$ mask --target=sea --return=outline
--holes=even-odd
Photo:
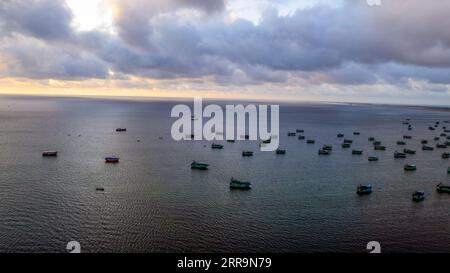
[[[433,140],[442,133],[450,114],[449,109],[405,106],[331,103],[280,103],[280,148],[286,149],[285,155],[259,151],[259,141],[214,141],[224,145],[223,150],[211,149],[211,141],[175,141],[171,136],[171,126],[176,119],[170,117],[172,107],[180,103],[192,105],[192,100],[85,98],[2,96],[0,100],[0,252],[67,252],[67,243],[74,240],[80,244],[82,252],[233,253],[321,253],[326,252],[365,253],[368,241],[378,241],[384,253],[422,252],[450,252],[450,194],[436,193],[437,183],[450,183],[450,161],[440,157],[443,152],[450,152],[450,148],[422,151],[421,139],[428,139],[431,146],[445,141],[445,137]],[[230,177],[253,183],[250,190],[229,190]],[[341,148],[342,138],[337,137],[338,132],[353,140],[352,149],[363,149],[363,155],[352,155],[351,150]],[[287,132],[302,129],[306,138],[315,138],[315,144],[287,136]],[[362,196],[355,194],[358,184],[373,184],[373,194]],[[393,152],[406,148],[417,150],[416,155],[408,155],[406,159],[394,159]],[[210,164],[208,171],[192,170],[189,164],[194,160]],[[374,137],[387,147],[386,151],[375,151],[368,137]],[[425,201],[417,203],[412,201],[412,193],[417,190],[425,191]],[[318,151],[322,145],[334,145],[331,155],[319,156]],[[263,102],[206,101],[218,104],[267,104]],[[104,157],[113,155],[120,157],[119,164],[105,164]],[[59,154],[54,158],[41,157],[44,150],[57,150]],[[404,172],[404,164],[417,164],[417,172]],[[254,157],[241,157],[242,150],[254,151]],[[406,147],[395,144],[409,134],[413,139],[405,139]],[[378,156],[380,161],[370,163],[367,156]],[[410,118],[411,132],[401,122]],[[437,121],[441,122],[433,132],[429,130]],[[126,132],[115,132],[118,127],[128,128]],[[97,191],[96,187],[103,187],[105,191]]]

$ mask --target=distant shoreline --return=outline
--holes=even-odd
[[[253,102],[258,102],[270,104],[298,105],[337,105],[360,106],[389,107],[398,107],[419,110],[424,110],[442,112],[450,112],[450,106],[428,105],[398,104],[379,103],[357,102],[322,101],[307,100],[301,101],[303,100],[293,101],[262,99],[258,98],[254,99],[243,99],[221,98],[204,98],[204,102],[235,102],[240,103]],[[75,99],[98,100],[128,101],[139,102],[184,102],[193,100],[194,97],[156,97],[145,96],[141,97],[119,96],[91,96],[75,95],[73,96],[61,95],[16,94],[0,94],[0,98],[5,98],[40,99]]]

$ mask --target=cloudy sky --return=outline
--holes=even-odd
[[[127,0],[0,0],[0,93],[50,94],[71,95],[173,96],[195,96],[238,98],[340,101],[381,102],[415,104],[435,104],[444,105],[450,101],[450,1],[396,0],[382,0],[381,6],[368,5],[365,0]]]

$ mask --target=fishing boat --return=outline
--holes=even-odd
[[[296,136],[296,133],[294,132],[288,132],[288,136],[292,137],[290,136]]]
[[[125,128],[118,128],[117,127],[116,132],[125,132],[128,130]]]
[[[357,188],[357,194],[362,195],[371,194],[373,191],[372,185],[368,184],[370,185],[362,185],[360,184]]]
[[[300,140],[304,140],[305,138],[305,136],[301,135],[299,135],[298,138]]]
[[[423,139],[422,141],[421,139],[421,144],[428,144],[428,140]]]
[[[320,149],[318,152],[319,155],[329,155],[332,153],[328,150],[326,150]]]
[[[413,164],[407,164],[404,166],[404,170],[407,171],[415,171],[417,170],[417,166]]]
[[[394,158],[398,159],[401,158],[406,158],[406,154],[405,153],[401,153],[396,151],[394,153]]]
[[[433,147],[424,145],[422,146],[422,150],[427,151],[432,151],[435,149]]]
[[[214,149],[223,149],[223,145],[214,143],[212,143],[211,148]]]
[[[342,148],[350,148],[351,146],[351,144],[349,143],[344,143],[340,146],[342,146]]]
[[[331,151],[333,150],[333,146],[331,145],[323,145],[322,150]]]
[[[209,165],[210,164],[194,161],[191,164],[191,169],[206,170],[208,169]]]
[[[422,191],[417,191],[412,194],[412,200],[416,202],[420,202],[424,200],[425,198],[425,193]]]
[[[43,157],[56,157],[58,154],[58,152],[56,151],[44,151],[42,154]]]
[[[105,157],[105,162],[108,163],[119,163],[119,158],[115,156],[111,156],[109,157]]]
[[[442,154],[442,158],[445,159],[449,159],[450,157],[450,153],[445,152]]]
[[[349,139],[344,139],[343,143],[350,144],[354,143],[353,142],[353,140]]]
[[[368,157],[368,161],[370,162],[374,162],[379,160],[378,157],[370,156],[372,157]]]
[[[231,177],[230,184],[230,189],[250,189],[251,187],[251,183],[246,181],[242,181],[232,178]]]
[[[352,155],[362,155],[363,153],[363,151],[361,150],[352,150]]]
[[[406,154],[410,154],[411,155],[416,154],[416,151],[414,150],[409,149],[405,149],[402,151]]]
[[[374,148],[374,150],[383,151],[387,150],[386,149],[386,147],[384,146],[379,145],[375,145]]]
[[[370,137],[369,136],[368,141],[371,142],[375,141],[375,138],[374,137]]]
[[[344,136],[344,134],[340,133],[338,133],[337,136],[339,138],[343,138]]]
[[[307,144],[315,144],[315,140],[313,139],[308,139],[307,142]]]
[[[441,183],[440,183],[436,186],[437,192],[442,193],[449,193],[450,195],[450,187],[449,185],[445,185]]]
[[[447,147],[447,145],[446,144],[438,143],[437,145],[436,143],[436,148],[441,149],[446,149]]]
[[[405,145],[407,144],[403,141],[397,141],[397,145]]]
[[[276,151],[277,156],[278,155],[282,155],[286,154],[286,150],[284,149],[279,149],[279,147]]]
[[[243,157],[253,156],[253,152],[251,151],[243,151],[242,154]]]

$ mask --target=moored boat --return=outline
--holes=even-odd
[[[369,136],[368,141],[372,142],[375,141],[375,137],[370,137]]]
[[[448,147],[447,146],[446,144],[438,143],[437,145],[436,143],[436,148],[440,149],[444,149]]]
[[[344,134],[340,133],[339,134],[338,132],[337,137],[340,138],[344,137]]]
[[[305,136],[303,135],[299,135],[298,138],[300,140],[304,140],[305,138]]]
[[[44,151],[42,154],[43,157],[56,157],[58,154],[58,152],[56,151]]]
[[[191,164],[191,169],[206,170],[208,169],[209,165],[210,164],[194,161]]]
[[[344,139],[343,143],[350,144],[354,143],[353,142],[353,140],[349,139]]]
[[[253,152],[251,151],[243,151],[242,154],[242,156],[246,157],[251,156],[253,156]]]
[[[405,136],[404,134],[403,139],[412,139],[412,136],[406,135]]]
[[[444,159],[449,159],[450,157],[450,153],[444,152],[441,157]]]
[[[394,153],[394,158],[398,159],[401,158],[406,158],[406,154],[405,153],[401,153],[396,151]]]
[[[439,183],[436,187],[437,192],[442,193],[449,193],[450,195],[450,187],[449,185],[445,185],[441,183]]]
[[[374,162],[379,160],[378,157],[370,156],[372,157],[368,157],[368,161],[370,162]]]
[[[105,162],[108,163],[119,163],[120,158],[116,156],[111,156],[109,157],[105,157]]]
[[[294,132],[288,132],[288,136],[296,136],[296,133]]]
[[[421,144],[428,144],[428,140],[424,139],[422,139],[421,142]]]
[[[422,191],[417,191],[413,193],[412,198],[413,201],[418,202],[423,201],[425,198],[425,193]]]
[[[304,130],[302,129],[296,129],[296,133],[304,133]]]
[[[281,149],[279,147],[276,151],[277,156],[278,155],[282,155],[286,154],[286,150],[285,149]]]
[[[315,144],[315,140],[313,139],[308,139],[307,142],[307,144]]]
[[[242,181],[232,178],[231,177],[230,184],[230,188],[233,189],[250,189],[251,187],[251,183],[246,181]]]
[[[413,164],[407,164],[404,166],[404,170],[407,171],[415,171],[417,170],[417,166]]]
[[[352,135],[360,135],[360,132],[356,131],[352,133],[354,134]]]
[[[333,146],[331,145],[323,145],[322,150],[331,151],[333,150]]]
[[[375,145],[374,148],[374,150],[383,151],[387,150],[386,149],[386,147],[384,146],[379,145]]]
[[[319,155],[329,155],[332,153],[328,150],[326,150],[320,149],[318,152]]]
[[[214,149],[223,149],[223,145],[214,143],[212,143],[211,148]]]
[[[116,132],[125,132],[128,130],[125,128],[118,128],[117,127]]]
[[[405,145],[407,144],[403,141],[397,141],[397,145]]]
[[[424,145],[422,146],[422,150],[427,151],[432,151],[435,149],[433,147]]]
[[[354,150],[356,149],[352,150],[352,155],[362,155],[363,153],[363,151],[361,150]]]
[[[406,154],[410,154],[411,155],[416,154],[416,151],[414,150],[409,149],[405,149],[402,151]]]
[[[357,194],[361,195],[370,194],[372,193],[373,189],[372,185],[368,184],[370,185],[364,185],[360,184],[357,188]]]
[[[102,187],[96,187],[96,191],[104,191],[106,190]]]
[[[342,146],[342,148],[350,148],[351,146],[351,144],[349,143],[344,143],[340,146]]]

